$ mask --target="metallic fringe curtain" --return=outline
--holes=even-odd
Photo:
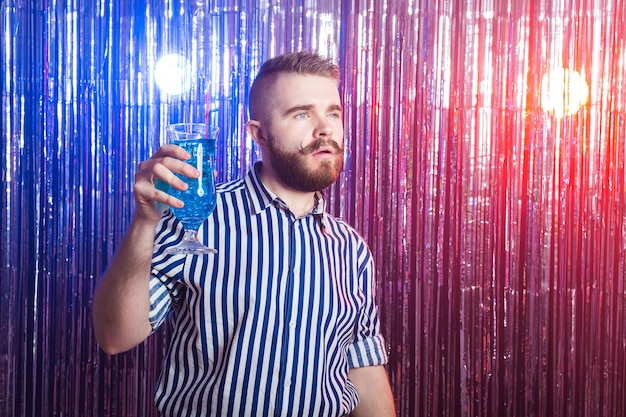
[[[278,53],[301,49],[314,50],[337,59],[343,71],[347,153],[344,175],[328,192],[332,212],[355,226],[368,241],[376,259],[382,320],[390,354],[388,369],[400,416],[626,416],[626,170],[626,0],[519,0],[489,1],[425,0],[171,1],[2,0],[0,28],[1,93],[0,292],[0,416],[155,416],[152,394],[169,335],[162,331],[129,353],[109,357],[98,350],[91,325],[91,300],[96,282],[119,244],[133,211],[132,185],[135,166],[160,146],[166,123],[210,117],[222,128],[218,158],[220,181],[241,176],[260,155],[245,133],[247,90],[261,62]],[[186,57],[195,71],[190,90],[178,96],[162,93],[154,83],[153,67],[159,58],[174,52]],[[544,83],[544,76],[559,68],[579,74],[584,83],[575,84],[571,74]],[[549,107],[541,96],[548,89],[559,92],[565,107]],[[589,89],[580,109],[574,107],[572,96]]]

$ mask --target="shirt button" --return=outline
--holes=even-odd
[[[289,321],[289,326],[290,328],[294,328],[296,327],[296,323],[295,321],[291,321],[290,323]]]
[[[291,381],[290,379],[286,379],[284,382],[284,386],[287,387],[289,387],[291,385]]]

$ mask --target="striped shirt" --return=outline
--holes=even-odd
[[[372,256],[364,241],[353,228],[324,212],[324,198],[318,192],[315,207],[308,215],[296,218],[282,200],[265,188],[258,177],[258,163],[244,178],[218,186],[216,209],[200,228],[199,237],[206,245],[219,249],[217,255],[163,255],[163,248],[182,240],[182,226],[168,210],[157,227],[150,283],[151,310],[150,319],[154,330],[168,317],[172,325],[172,339],[155,394],[157,408],[165,416],[339,416],[349,414],[358,403],[358,393],[347,377],[349,368],[385,364],[387,359],[375,301],[375,286]]]

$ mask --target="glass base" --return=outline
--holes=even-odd
[[[213,254],[218,253],[216,249],[207,247],[197,240],[195,235],[195,231],[186,231],[182,242],[177,245],[167,248],[164,251],[165,254]]]

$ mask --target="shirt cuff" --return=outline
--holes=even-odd
[[[348,362],[350,368],[355,368],[367,366],[373,366],[384,365],[388,362],[388,357],[383,336],[381,335],[375,336],[359,340],[353,344],[349,346],[347,350]]]

